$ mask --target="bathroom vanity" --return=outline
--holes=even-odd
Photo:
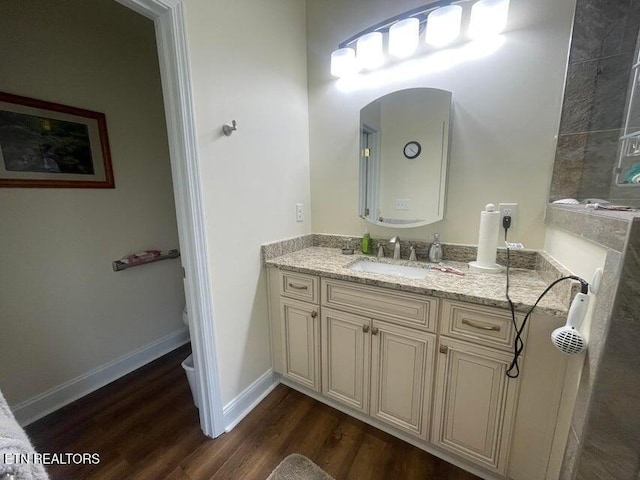
[[[563,324],[569,300],[550,293],[539,305],[524,331],[525,349],[518,362],[521,373],[517,379],[507,377],[506,372],[513,359],[514,326],[504,294],[505,276],[470,273],[464,263],[448,262],[466,273],[462,276],[426,269],[424,278],[415,279],[348,268],[358,261],[393,262],[361,255],[342,255],[339,248],[312,246],[267,259],[273,366],[287,385],[486,478],[540,479],[553,477],[554,457],[563,453],[566,440],[555,428],[562,399],[566,360],[549,342],[549,332]],[[514,268],[511,273],[511,297],[517,307],[517,325],[549,281],[538,270]],[[421,269],[424,264],[401,262]]]

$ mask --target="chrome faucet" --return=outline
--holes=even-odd
[[[390,239],[389,243],[395,244],[394,245],[394,250],[393,259],[397,260],[401,258],[400,253],[400,241],[399,237],[395,236],[394,237]]]

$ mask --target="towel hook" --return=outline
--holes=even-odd
[[[233,131],[237,130],[237,124],[236,120],[232,120],[231,124],[227,123],[223,124],[222,129],[223,134],[226,136],[230,136],[233,132]]]

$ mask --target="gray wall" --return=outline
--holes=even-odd
[[[600,366],[598,370],[583,436],[583,449],[578,461],[576,479],[585,480],[608,479],[635,480],[640,473],[640,416],[637,409],[640,404],[640,356],[637,350],[640,340],[640,217],[632,225],[623,265],[621,279]]]
[[[595,307],[588,337],[588,348],[583,360],[582,371],[571,420],[568,441],[559,478],[563,480],[635,480],[640,468],[640,418],[637,407],[640,402],[640,356],[636,348],[640,341],[640,221],[640,214],[596,211],[551,205],[544,220],[551,229],[560,229],[581,238],[577,244],[585,240],[606,248],[602,283],[595,299]]]
[[[600,198],[615,201],[624,197],[627,202],[640,199],[640,187],[636,188],[612,188],[612,173],[618,157],[618,141],[623,127],[628,85],[640,23],[640,0],[577,0],[576,10],[556,157],[550,193],[550,201],[562,198]]]

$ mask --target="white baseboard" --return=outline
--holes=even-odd
[[[271,369],[266,372],[223,408],[225,431],[229,432],[267,396],[280,382],[279,376]]]
[[[12,407],[14,415],[21,426],[25,426],[129,373],[179,347],[189,342],[189,329],[183,328],[172,333],[152,343],[137,349],[127,354],[53,388]]]

